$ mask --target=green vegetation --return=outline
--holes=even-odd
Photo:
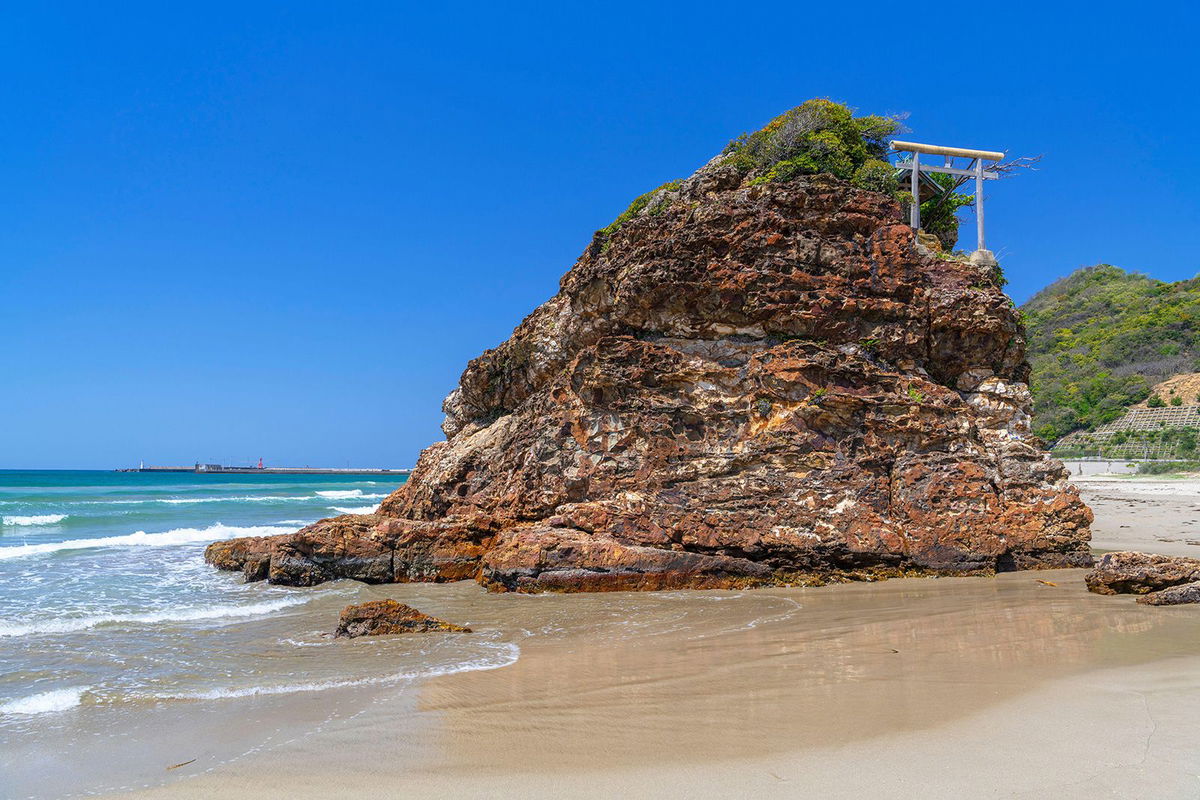
[[[654,205],[650,210],[651,214],[658,213],[666,207],[667,203],[666,193],[678,189],[682,183],[682,178],[668,182],[634,199],[627,209],[623,212],[611,223],[597,232],[603,236],[609,237],[628,221],[636,216],[654,201]]]
[[[729,143],[723,152],[728,163],[740,170],[750,185],[789,181],[802,176],[830,174],[861,188],[890,195],[906,206],[913,201],[911,195],[899,186],[895,168],[888,160],[889,141],[900,129],[899,118],[874,115],[856,116],[850,107],[824,98],[814,98],[776,117],[760,130],[743,134]],[[945,196],[921,203],[922,228],[938,238],[946,251],[952,250],[957,238],[957,211],[974,200],[973,196],[952,192],[954,180],[951,176],[934,173],[929,176],[949,191]],[[635,199],[626,211],[597,233],[606,239],[649,206],[652,214],[668,205],[666,193],[679,187],[682,181],[672,181]]]
[[[1091,430],[1120,416],[1126,408],[1148,398],[1151,386],[1175,374],[1200,371],[1200,277],[1170,284],[1108,265],[1100,265],[1080,270],[1042,290],[1021,307],[1029,344],[1027,353],[1033,369],[1030,382],[1034,398],[1034,432],[1052,442],[1075,430]],[[1156,396],[1148,404],[1161,407],[1167,403]]]
[[[945,251],[952,251],[957,242],[959,221],[957,215],[958,209],[974,204],[974,195],[964,194],[953,191],[955,187],[955,180],[953,176],[942,173],[927,173],[929,177],[947,193],[921,203],[921,229],[937,237]],[[911,193],[906,193],[906,197],[911,198]]]
[[[1159,461],[1155,462],[1146,461],[1138,463],[1137,475],[1157,475],[1194,472],[1200,471],[1200,462],[1194,461]]]
[[[1060,448],[1055,451],[1059,457],[1097,456],[1119,458],[1135,458],[1147,456],[1158,458],[1194,458],[1197,451],[1197,429],[1190,427],[1164,428],[1156,430],[1119,431],[1109,436],[1084,434],[1074,439],[1069,447]]]
[[[914,387],[910,386],[907,389],[907,395],[912,400],[919,403],[925,400],[925,395]]]
[[[828,173],[864,188],[891,193],[897,190],[894,170],[887,161],[888,139],[900,129],[897,119],[872,115],[855,117],[850,107],[825,99],[812,99],[772,120],[760,130],[742,135],[732,141],[725,149],[729,162],[744,172],[753,174],[750,182],[754,184],[789,180],[802,175]]]

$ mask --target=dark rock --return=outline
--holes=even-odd
[[[427,615],[407,605],[388,599],[367,602],[346,607],[340,615],[335,637],[356,638],[354,637],[412,633],[437,632],[471,632],[470,628],[457,625]]]
[[[894,199],[824,176],[751,186],[718,159],[608,237],[599,236],[562,280],[559,293],[522,321],[509,340],[473,360],[444,404],[446,440],[425,449],[410,480],[373,514],[324,520],[289,536],[215,543],[206,554],[216,567],[242,570],[277,584],[307,585],[344,576],[370,582],[478,580],[495,590],[589,590],[735,586],[909,574],[977,574],[1009,569],[1089,565],[1089,510],[1031,431],[1025,343],[1016,311],[989,270],[920,253]]]
[[[1143,595],[1200,580],[1200,559],[1125,551],[1104,554],[1085,578],[1088,589],[1096,593],[1109,595],[1123,593]],[[1146,601],[1150,604],[1172,604],[1165,602]]]
[[[1138,598],[1137,603],[1151,605],[1171,605],[1200,603],[1200,581],[1179,585],[1147,594]]]

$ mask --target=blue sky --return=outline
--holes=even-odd
[[[503,340],[524,315],[549,296],[591,236],[644,190],[693,171],[736,135],[813,96],[828,96],[873,113],[909,112],[910,139],[1045,155],[1041,170],[992,187],[988,207],[989,245],[1000,255],[1017,301],[1079,266],[1105,261],[1171,281],[1195,275],[1200,193],[1196,176],[1196,12],[1183,4],[1140,3],[1135,13],[1016,3],[907,14],[896,3],[600,4],[208,3],[198,4],[6,4],[0,34],[2,123],[0,131],[0,467],[114,467],[126,464],[265,459],[274,464],[405,466],[439,437],[440,405],[468,359]]]

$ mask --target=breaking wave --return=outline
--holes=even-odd
[[[317,491],[316,495],[320,497],[331,499],[340,499],[359,498],[364,496],[362,489],[354,489],[352,490],[337,490]]]
[[[48,514],[46,515],[14,516],[4,516],[0,521],[4,526],[28,526],[57,524],[67,518],[68,514]]]
[[[365,494],[359,489],[353,490],[338,490],[318,491],[311,495],[228,496],[222,497],[127,499],[100,501],[105,504],[118,505],[167,504],[174,505],[183,505],[209,503],[248,502],[274,503],[293,502],[308,502],[324,499],[383,499],[387,494]],[[83,501],[90,504],[98,501]]]
[[[379,504],[359,507],[328,507],[333,511],[343,514],[352,514],[363,515],[375,513],[379,509]]]
[[[148,533],[141,531],[126,535],[4,547],[0,547],[0,560],[53,553],[64,551],[112,547],[148,546],[156,547],[215,541],[221,539],[249,536],[266,536],[293,532],[293,528],[270,526],[228,526],[217,523],[204,529],[192,528],[182,528],[159,533]]]
[[[311,596],[291,596],[239,606],[214,606],[172,609],[136,613],[95,615],[82,617],[53,619],[25,624],[15,623],[0,623],[0,637],[7,637],[46,634],[70,633],[108,625],[168,623],[187,622],[222,619],[235,619],[262,616],[293,606],[304,604],[312,600]]]
[[[15,714],[32,715],[63,711],[81,704],[82,695],[92,687],[76,687],[70,688],[58,689],[15,699],[0,704],[0,714]]]

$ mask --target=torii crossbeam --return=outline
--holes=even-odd
[[[894,150],[911,154],[911,158],[900,162],[896,165],[898,170],[909,173],[913,200],[910,213],[910,224],[915,233],[920,230],[920,204],[922,181],[937,193],[943,193],[947,190],[933,181],[927,174],[936,172],[964,177],[975,177],[975,206],[977,222],[977,249],[972,256],[972,261],[995,264],[994,256],[986,249],[983,198],[983,180],[999,178],[999,173],[984,168],[984,161],[1001,162],[1005,154],[1001,152],[966,149],[909,142],[893,141],[892,146]],[[921,154],[945,157],[942,165],[921,163]],[[965,167],[955,166],[955,158],[971,159]]]

